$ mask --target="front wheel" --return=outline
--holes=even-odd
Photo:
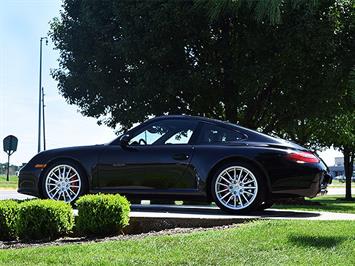
[[[43,176],[42,183],[42,191],[45,198],[63,201],[71,203],[78,199],[80,195],[84,194],[86,187],[86,180],[83,171],[75,164],[69,161],[62,161],[54,164],[49,167],[45,172]]]
[[[225,165],[218,170],[214,176],[211,185],[211,190],[215,203],[223,210],[227,212],[236,214],[243,213],[254,210],[262,203],[265,194],[264,189],[264,180],[261,174],[251,165],[244,163],[234,163]]]

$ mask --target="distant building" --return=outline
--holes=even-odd
[[[333,177],[341,176],[345,176],[344,165],[344,158],[342,157],[335,157],[335,161],[334,166],[329,166],[329,168],[330,172]],[[353,173],[353,177],[355,177],[355,168],[354,166]]]
[[[0,175],[6,175],[7,171],[7,163],[0,163]],[[16,175],[14,174],[18,171],[19,167],[19,166],[14,165],[10,165],[9,170],[9,174],[12,175]]]
[[[335,166],[343,166],[344,164],[344,157],[335,157]]]

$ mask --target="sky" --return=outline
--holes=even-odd
[[[25,163],[37,153],[38,116],[39,62],[39,38],[46,36],[49,30],[49,23],[54,17],[58,17],[62,2],[58,0],[1,0],[0,17],[0,141],[9,134],[14,135],[19,139],[18,150],[11,156],[11,163],[18,164]],[[42,85],[45,90],[46,114],[46,131],[47,149],[72,146],[96,144],[109,142],[116,137],[113,129],[102,125],[97,125],[96,119],[82,116],[78,111],[78,107],[67,104],[64,99],[58,92],[57,83],[50,75],[50,70],[58,67],[58,60],[59,54],[49,39],[48,46],[43,45],[43,60]],[[333,150],[327,150],[319,154],[329,166],[334,164],[334,157],[341,156],[341,153]],[[6,152],[0,152],[0,162],[5,162],[7,158]]]
[[[61,1],[53,0],[1,0],[0,19],[0,140],[8,135],[13,134],[19,139],[18,150],[11,156],[11,162],[15,164],[25,163],[37,153],[38,115],[39,63],[39,41],[40,37],[46,36],[49,30],[49,21],[60,14]],[[57,83],[50,75],[50,70],[58,67],[58,51],[53,49],[53,45],[49,39],[48,46],[43,45],[43,73],[42,84],[45,90],[46,113],[46,124],[47,148],[55,148],[59,147],[105,143],[115,138],[114,130],[105,126],[98,126],[95,119],[82,116],[76,107],[66,103],[64,99],[58,92]],[[6,153],[0,151],[0,162],[7,161]]]

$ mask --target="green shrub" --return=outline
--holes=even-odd
[[[54,239],[66,235],[72,230],[74,222],[73,210],[70,204],[64,202],[51,200],[32,200],[20,204],[17,223],[17,232],[20,239],[27,240],[50,239]]]
[[[0,202],[0,240],[8,240],[15,239],[16,237],[16,223],[18,212],[19,205],[16,201],[10,200],[3,200],[1,201]]]
[[[87,195],[82,197],[77,201],[78,211],[78,216],[76,222],[76,229],[80,234],[89,235],[111,235],[119,233],[121,229],[128,225],[129,220],[130,204],[126,198],[117,194],[118,195],[109,195],[100,194],[96,195]]]

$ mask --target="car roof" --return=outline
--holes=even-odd
[[[162,116],[158,116],[151,119],[148,121],[156,121],[168,119],[178,119],[191,120],[207,122],[226,126],[230,128],[234,128],[234,129],[239,131],[242,133],[247,135],[249,140],[268,142],[275,143],[285,142],[285,140],[278,138],[259,132],[255,130],[244,127],[237,124],[226,121],[198,116],[184,115],[164,115]]]
[[[226,121],[199,116],[185,115],[162,115],[164,116],[159,116],[149,119],[147,122],[157,121],[171,119],[193,120],[198,121],[202,121],[204,122],[216,124],[233,128],[244,132],[245,133],[249,133],[255,134],[266,137],[271,137],[269,136],[251,129],[246,128],[236,124]]]
[[[237,129],[245,131],[249,133],[252,132],[256,134],[259,134],[264,136],[271,137],[255,130],[250,129],[239,125],[239,124],[221,120],[204,117],[200,116],[184,115],[161,115],[163,116],[158,116],[150,119],[147,121],[156,121],[168,119],[179,119],[190,120],[194,120],[212,123],[237,128]]]
[[[157,116],[150,119],[131,129],[128,131],[135,130],[139,130],[139,128],[143,127],[148,124],[152,122],[157,121],[171,119],[192,120],[205,122],[230,127],[228,128],[233,128],[239,131],[244,134],[248,136],[248,141],[260,142],[273,143],[289,146],[298,149],[306,149],[294,143],[272,136],[254,130],[226,121],[222,121],[217,119],[213,119],[200,116],[184,115],[163,115],[161,116]],[[119,137],[111,143],[115,143],[121,138]]]
[[[235,126],[238,124],[233,124],[229,122],[216,119],[209,118],[200,116],[184,115],[161,115],[163,116],[158,116],[151,119],[149,120],[155,120],[174,119],[179,119],[194,120],[198,120],[208,122],[220,123],[225,124],[229,124],[233,126]]]

